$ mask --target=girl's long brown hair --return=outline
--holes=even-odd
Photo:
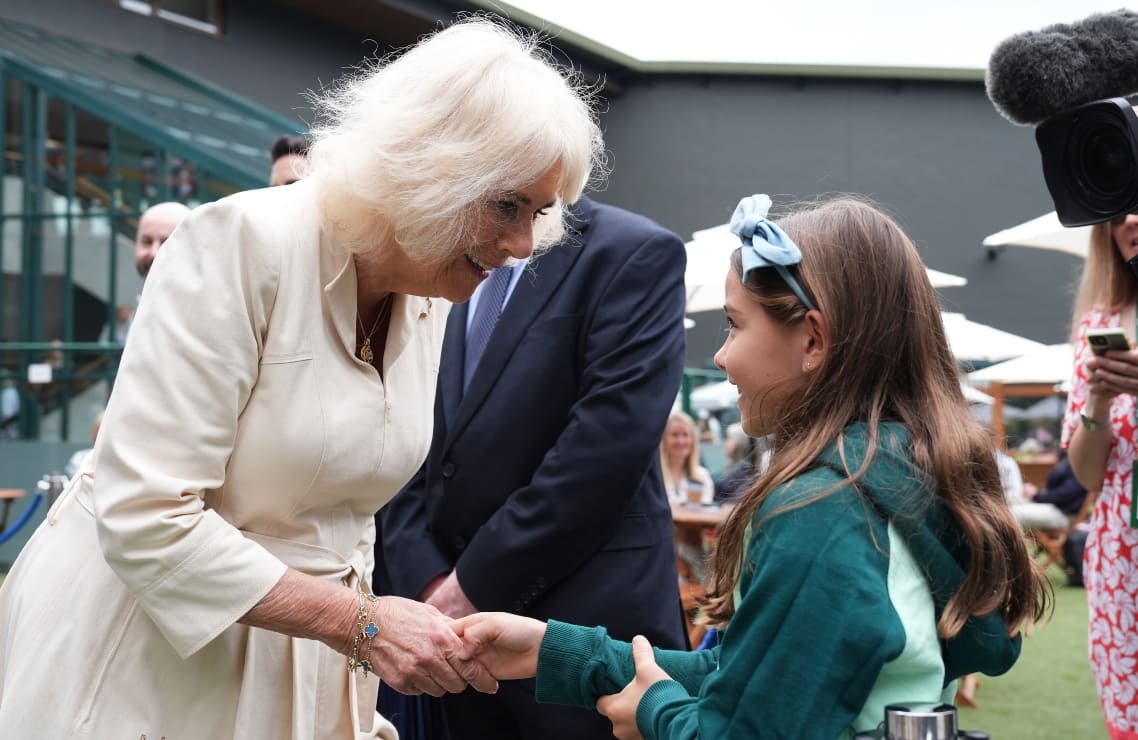
[[[852,422],[866,422],[871,436],[863,465],[847,474],[855,483],[868,468],[877,447],[877,428],[882,421],[898,421],[909,431],[913,462],[935,479],[939,496],[957,522],[970,552],[964,580],[948,602],[938,622],[941,638],[956,636],[971,615],[999,612],[1011,635],[1029,618],[1041,619],[1048,610],[1051,593],[1041,571],[1029,555],[1021,530],[1006,505],[994,459],[992,435],[971,415],[961,392],[956,365],[947,343],[937,299],[914,244],[890,217],[859,199],[840,198],[796,212],[778,223],[801,248],[802,260],[795,273],[828,324],[831,345],[821,366],[783,390],[787,395],[775,428],[776,448],[768,471],[739,499],[720,536],[707,603],[708,620],[724,625],[734,612],[733,593],[745,555],[745,529],[774,488],[805,472]],[[777,321],[789,326],[803,320],[807,310],[773,270],[754,270],[745,286],[753,299]],[[738,251],[731,262],[735,276],[742,276]],[[833,493],[821,490],[811,501]]]

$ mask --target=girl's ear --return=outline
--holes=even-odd
[[[805,374],[820,366],[828,356],[831,345],[830,329],[824,316],[817,310],[809,310],[803,320],[802,326],[805,344],[802,360],[803,364],[802,370]]]

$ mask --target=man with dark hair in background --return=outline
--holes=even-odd
[[[307,172],[307,153],[309,145],[309,140],[305,136],[290,134],[284,134],[277,138],[270,147],[271,165],[269,185],[274,186],[290,184],[303,178]]]

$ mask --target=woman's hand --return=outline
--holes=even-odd
[[[485,612],[474,614],[452,622],[450,626],[462,640],[464,647],[461,658],[478,661],[495,679],[504,680],[536,677],[539,650],[546,631],[546,623],[534,619],[500,612]]]
[[[637,709],[642,698],[649,688],[659,681],[670,680],[670,676],[656,664],[652,648],[647,639],[638,635],[632,640],[632,654],[636,671],[635,677],[620,693],[601,697],[596,704],[597,710],[612,722],[614,735],[620,740],[638,740],[642,737],[636,722]]]
[[[372,640],[370,662],[383,681],[401,693],[408,694],[426,693],[434,696],[465,691],[467,684],[484,693],[496,693],[498,683],[479,662],[462,657],[463,643],[451,628],[450,621],[434,607],[412,600],[396,597],[380,597],[374,610],[373,619],[381,629]]]
[[[1124,393],[1138,395],[1138,350],[1112,350],[1101,356],[1097,355],[1091,357],[1087,362],[1088,392],[1091,397],[1088,402],[1095,400],[1108,406],[1110,401],[1116,396]]]

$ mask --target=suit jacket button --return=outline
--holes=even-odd
[[[441,471],[443,478],[448,479],[452,478],[454,474],[455,468],[453,463],[447,462],[442,467]]]
[[[467,541],[463,537],[459,536],[452,537],[451,543],[455,550],[460,551],[464,550],[467,545]]]

